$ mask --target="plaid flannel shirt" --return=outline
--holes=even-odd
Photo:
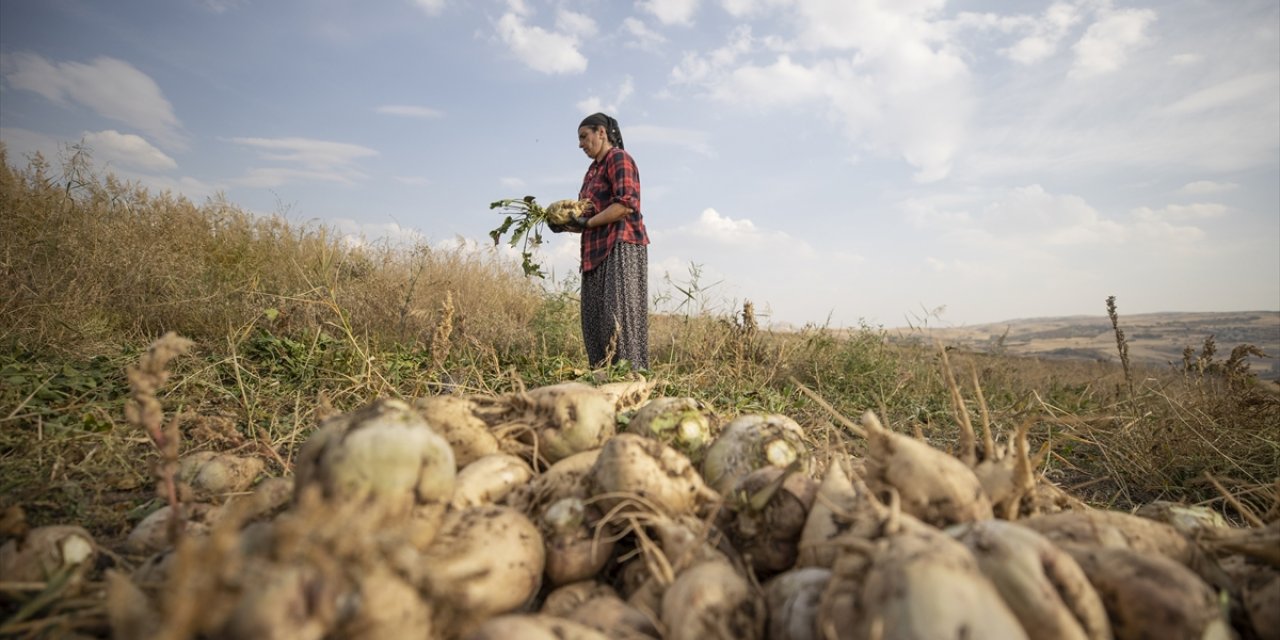
[[[582,234],[581,249],[581,269],[584,273],[591,271],[603,263],[616,243],[621,241],[633,244],[648,245],[649,241],[640,208],[640,186],[638,170],[633,159],[625,150],[615,147],[606,153],[603,159],[593,162],[587,171],[578,197],[591,201],[595,212],[600,212],[613,203],[619,203],[631,209],[633,213],[608,225],[586,229]]]

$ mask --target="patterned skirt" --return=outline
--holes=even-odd
[[[629,361],[633,369],[648,369],[647,246],[618,242],[603,263],[591,271],[582,274],[581,316],[584,341],[590,365],[596,367],[619,363],[620,359]]]

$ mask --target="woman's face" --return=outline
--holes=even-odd
[[[579,146],[588,156],[594,159],[598,159],[607,148],[607,137],[604,127],[599,127],[584,126],[579,128],[578,132]]]

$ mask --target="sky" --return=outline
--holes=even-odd
[[[1273,0],[636,0],[4,0],[0,5],[0,133],[11,164],[21,166],[34,151],[55,159],[72,144],[84,144],[103,171],[201,203],[219,195],[253,213],[335,228],[352,242],[427,243],[442,250],[495,251],[487,233],[502,221],[488,203],[532,194],[542,203],[575,196],[590,160],[577,147],[576,124],[596,110],[615,116],[640,173],[654,309],[730,313],[749,299],[764,322],[780,326],[962,326],[1020,318],[1105,314],[1105,299],[1115,295],[1120,312],[1280,310],[1280,5]],[[571,287],[578,263],[578,235],[550,235],[536,257],[553,271],[550,287]]]

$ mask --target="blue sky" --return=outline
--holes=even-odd
[[[490,251],[487,234],[500,220],[487,203],[532,194],[544,203],[575,196],[588,160],[576,146],[576,124],[597,109],[614,114],[641,172],[653,294],[671,293],[697,270],[710,310],[727,312],[748,298],[775,323],[964,325],[1018,318],[1103,313],[1106,296],[1115,295],[1123,313],[1280,309],[1280,6],[1273,0],[1200,1],[690,0],[305,0],[5,0],[0,6],[0,135],[14,164],[36,150],[55,157],[66,143],[86,142],[100,166],[152,188],[177,191],[197,202],[218,194],[255,213],[329,225],[358,238]],[[577,238],[554,236],[539,255],[561,277],[577,270]]]

